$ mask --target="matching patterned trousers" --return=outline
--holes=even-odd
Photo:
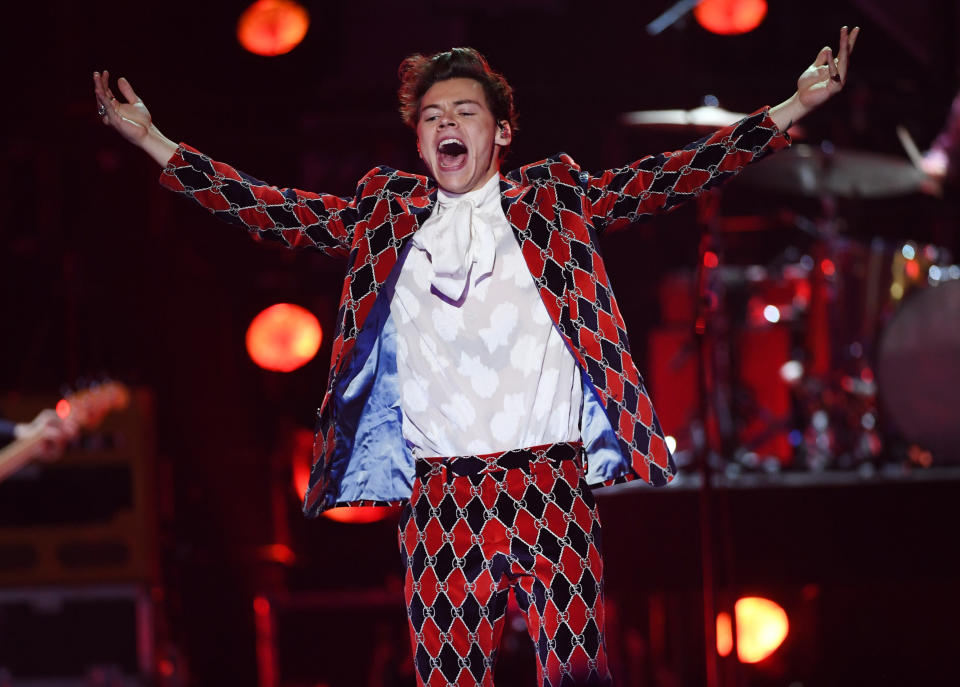
[[[544,687],[610,686],[605,646],[600,525],[591,492],[582,478],[581,446],[576,443],[560,443],[481,456],[417,460],[417,475],[409,504],[404,508],[399,525],[399,543],[405,571],[404,588],[418,685],[429,687],[492,687],[496,654],[503,628],[509,592],[512,588],[536,650],[539,683]]]

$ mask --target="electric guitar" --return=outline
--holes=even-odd
[[[105,417],[113,411],[127,407],[129,403],[129,390],[121,383],[111,381],[95,385],[87,389],[70,394],[57,404],[56,411],[61,418],[70,418],[81,431],[98,427]],[[17,439],[0,450],[0,482],[30,462],[43,454],[45,438],[41,432],[33,436]]]

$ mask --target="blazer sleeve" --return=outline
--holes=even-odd
[[[358,185],[356,195],[352,198],[303,191],[290,188],[278,188],[245,174],[225,163],[215,161],[182,142],[165,167],[160,178],[161,185],[186,196],[227,222],[245,227],[256,240],[280,241],[290,248],[311,247],[333,256],[345,256],[349,253],[354,226],[358,220],[357,204],[366,181],[377,171],[372,169]]]
[[[581,175],[590,212],[598,231],[614,229],[656,213],[668,211],[731,178],[746,165],[790,144],[789,136],[781,132],[769,116],[769,108],[763,108],[741,120],[693,143],[678,151],[647,156],[626,166],[608,170],[597,176]]]

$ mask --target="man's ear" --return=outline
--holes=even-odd
[[[418,137],[417,140],[417,149],[418,155],[422,161],[424,159],[423,156],[420,141]]]
[[[512,131],[509,122],[505,120],[503,120],[498,123],[498,130],[495,136],[494,143],[499,145],[508,146],[512,141]]]

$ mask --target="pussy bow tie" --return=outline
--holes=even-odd
[[[474,283],[492,272],[495,260],[496,237],[493,226],[499,210],[499,182],[496,178],[482,188],[464,195],[452,196],[439,191],[436,214],[411,238],[414,245],[429,255],[433,272],[430,282],[433,288],[446,297],[454,301],[461,300],[471,274]]]

